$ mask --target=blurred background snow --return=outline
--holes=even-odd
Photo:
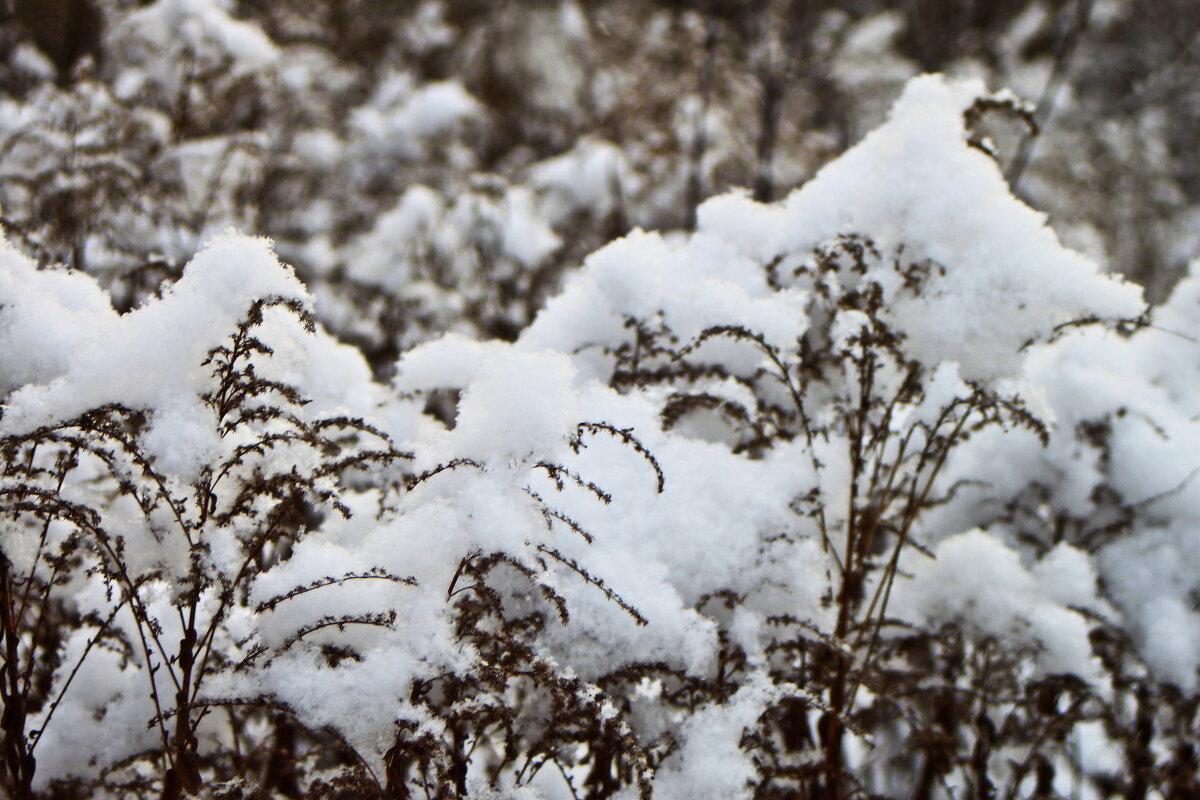
[[[487,3],[474,0],[295,0],[8,0],[0,6],[0,212],[11,237],[45,263],[64,263],[95,275],[124,310],[143,301],[210,237],[229,226],[274,239],[279,252],[319,298],[318,314],[339,337],[363,348],[377,372],[386,373],[399,351],[442,330],[513,340],[587,252],[636,226],[664,230],[692,228],[700,201],[743,186],[759,200],[780,199],[880,123],[906,80],[925,71],[981,78],[990,89],[1010,88],[1032,104],[1040,135],[1004,113],[986,115],[978,133],[995,149],[1018,196],[1045,212],[1066,244],[1145,285],[1150,299],[1161,300],[1200,250],[1200,168],[1193,154],[1200,107],[1200,6],[1191,0],[1155,0],[1152,13],[1134,0],[796,0],[673,2],[578,0]]]

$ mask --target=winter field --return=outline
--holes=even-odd
[[[869,800],[1183,800],[1200,797],[1200,322],[1200,10],[1190,1],[1061,0],[800,2],[467,1],[9,0],[0,30],[0,796],[23,800],[354,800]]]

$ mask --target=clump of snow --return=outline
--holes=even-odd
[[[279,56],[278,48],[257,25],[234,18],[228,12],[226,4],[213,0],[158,0],[124,16],[108,35],[120,47],[130,54],[129,63],[142,65],[132,81],[125,79],[123,96],[132,96],[143,82],[177,79],[173,55],[185,50],[190,58],[216,64],[226,64],[230,75],[237,77],[261,71],[275,63]]]
[[[556,353],[503,352],[485,355],[464,391],[458,407],[457,425],[451,433],[447,452],[472,457],[477,454],[489,460],[540,459],[560,449],[564,441],[573,434],[580,420],[572,384],[574,370],[566,357]]]
[[[211,349],[224,343],[256,299],[276,297],[307,302],[309,296],[290,268],[281,265],[266,240],[225,233],[210,242],[185,268],[182,277],[158,298],[121,317],[89,314],[103,323],[89,328],[64,328],[73,340],[58,347],[59,369],[40,371],[36,382],[27,382],[9,396],[0,428],[7,436],[69,419],[99,405],[114,404],[153,412],[149,442],[155,455],[170,471],[187,476],[213,455],[217,446],[214,419],[198,398],[208,390],[209,370],[200,366]],[[94,310],[98,304],[93,289],[84,289],[80,294]],[[59,282],[52,279],[39,281],[53,292]],[[93,286],[84,278],[68,280],[76,286]],[[23,262],[14,254],[12,263],[19,268]],[[293,336],[306,335],[297,324]]]
[[[1032,573],[1021,564],[1019,554],[993,536],[978,529],[949,537],[936,546],[933,561],[920,554],[911,555],[907,563],[913,577],[897,584],[895,606],[908,619],[916,619],[934,628],[946,623],[961,623],[980,636],[992,637],[1039,650],[1038,669],[1045,673],[1069,673],[1098,682],[1102,673],[1091,652],[1086,619],[1058,602],[1058,597],[1084,601],[1082,605],[1096,605],[1094,573],[1075,562],[1070,571],[1051,574],[1047,571],[1063,561],[1076,561],[1081,554],[1060,552],[1038,573]]]
[[[622,200],[622,195],[631,190],[632,170],[623,154],[613,143],[597,140],[583,140],[568,152],[533,165],[530,171],[531,183],[545,193],[548,212],[557,220],[564,218],[570,213],[582,211],[600,216],[610,213]]]
[[[585,262],[585,269],[571,280],[562,294],[545,307],[522,337],[522,342],[534,347],[554,347],[568,352],[588,346],[615,345],[626,337],[626,319],[652,319],[659,314],[682,341],[693,339],[709,326],[748,319],[772,343],[787,349],[805,331],[807,294],[798,290],[775,292],[767,284],[760,265],[739,252],[728,241],[716,236],[697,235],[680,244],[657,234],[636,231],[590,255]]]
[[[0,397],[26,384],[49,383],[69,371],[78,348],[86,342],[105,342],[119,320],[107,295],[91,275],[63,269],[38,270],[36,264],[10,244],[6,238],[0,238],[0,335],[6,345],[0,349]]]
[[[389,152],[394,149],[407,156],[418,157],[424,144],[447,134],[462,123],[478,117],[483,113],[482,107],[458,81],[441,81],[415,87],[410,74],[397,72],[381,82],[370,102],[354,111],[350,121],[352,129],[373,147]]]
[[[713,199],[699,209],[699,231],[727,238],[743,252],[765,262],[784,253],[808,251],[843,234],[866,237],[883,256],[879,271],[916,265],[932,272],[925,289],[914,294],[893,278],[877,276],[886,290],[887,317],[906,338],[904,349],[930,367],[944,361],[957,362],[964,380],[991,380],[1015,374],[1025,344],[1047,337],[1056,325],[1091,316],[1111,319],[1135,317],[1144,309],[1138,287],[1100,273],[1094,261],[1062,247],[1043,216],[1013,197],[995,160],[967,144],[962,113],[986,91],[979,81],[950,82],[939,76],[924,76],[910,81],[884,124],[781,203],[767,208],[739,195]]]
[[[717,796],[733,800],[753,797],[757,771],[751,759],[738,745],[744,732],[753,725],[769,704],[778,699],[783,691],[762,674],[748,679],[728,703],[703,708],[692,714],[679,731],[684,746],[666,762],[656,775],[655,796],[671,800],[684,800],[701,796]]]
[[[517,270],[535,268],[563,244],[539,209],[531,191],[523,187],[508,187],[498,196],[485,192],[464,192],[451,203],[425,186],[410,186],[392,209],[380,216],[374,228],[351,243],[347,250],[346,273],[354,280],[407,295],[424,291],[448,293],[447,285],[466,292],[490,274],[498,276]]]

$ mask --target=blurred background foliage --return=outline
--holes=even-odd
[[[340,338],[362,347],[383,375],[403,348],[446,329],[512,340],[589,251],[634,227],[687,230],[704,198],[741,186],[762,201],[782,198],[877,124],[907,78],[926,71],[978,76],[1033,103],[1037,136],[1018,120],[995,114],[980,123],[1018,195],[1046,213],[1065,242],[1146,286],[1150,300],[1161,299],[1200,250],[1200,161],[1193,156],[1200,116],[1200,10],[1195,0],[842,0],[711,0],[699,2],[628,0],[538,0],[498,3],[475,0],[156,0],[8,0],[0,3],[0,212],[10,236],[45,264],[66,264],[95,274],[124,309],[134,307],[177,271],[205,239],[229,226],[270,237],[317,295],[321,320]]]

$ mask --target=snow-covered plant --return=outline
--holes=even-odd
[[[251,770],[262,771],[265,790],[291,791],[306,766],[322,775],[318,746],[324,741],[360,754],[364,766],[343,777],[395,794],[411,784],[442,794],[465,792],[469,753],[500,731],[501,764],[525,771],[540,742],[593,744],[597,736],[629,760],[648,792],[649,768],[630,730],[593,687],[531,646],[543,625],[566,624],[570,611],[557,585],[569,575],[639,623],[644,618],[555,540],[593,537],[551,500],[570,486],[603,504],[612,498],[568,464],[595,437],[609,437],[648,461],[648,483],[662,482],[656,461],[629,432],[602,421],[572,421],[564,358],[491,358],[493,373],[465,403],[454,441],[440,443],[420,401],[402,402],[371,381],[360,356],[315,329],[304,289],[258,242],[227,236],[210,244],[158,300],[119,316],[92,280],[76,272],[44,271],[6,245],[5,333],[12,348],[4,418],[4,499],[5,787],[21,798],[57,779],[89,792],[195,794],[206,781],[244,780]],[[488,396],[521,371],[543,381],[544,404],[532,420]],[[396,465],[416,458],[348,409],[364,411],[425,446],[414,470]],[[519,695],[559,710],[549,722],[519,724]],[[346,680],[357,681],[369,705],[347,707]],[[442,528],[443,542],[430,559],[429,524]],[[377,548],[358,541],[365,532],[382,540]],[[489,434],[496,424],[512,428],[505,437]],[[347,520],[358,511],[368,529]]]
[[[140,194],[147,179],[147,167],[160,153],[164,143],[156,115],[126,111],[105,85],[90,80],[69,93],[54,85],[41,85],[22,103],[7,98],[2,143],[6,154],[0,190],[7,227],[21,232],[21,238],[49,262],[70,264],[78,268],[112,259],[132,244],[122,235],[131,221],[147,214]]]
[[[612,387],[656,402],[665,430],[722,445],[739,458],[712,457],[711,469],[737,475],[745,458],[793,472],[787,498],[796,518],[787,524],[746,532],[759,543],[740,567],[754,575],[758,561],[795,562],[805,577],[783,579],[791,592],[760,582],[721,584],[691,573],[700,610],[723,630],[710,701],[720,703],[742,682],[730,674],[764,671],[787,692],[767,704],[763,725],[748,739],[765,796],[842,796],[851,792],[932,791],[938,783],[1015,787],[1060,744],[1072,715],[1049,737],[1043,728],[1049,696],[1088,697],[1099,676],[1087,639],[1088,623],[1068,607],[1094,605],[1094,588],[1082,583],[1073,596],[1037,587],[1013,550],[983,534],[929,528],[929,514],[978,477],[944,469],[954,449],[990,429],[1022,428],[1043,440],[1053,419],[1022,399],[1019,378],[1027,349],[1073,321],[1134,317],[1142,310],[1137,291],[1102,276],[1085,259],[1061,248],[1039,216],[1010,197],[997,164],[978,146],[968,124],[979,115],[982,87],[924,79],[912,82],[886,124],[778,206],[761,206],[733,195],[702,206],[698,232],[683,244],[639,234],[596,253],[579,279],[531,326],[525,341],[565,345]],[[658,667],[646,674],[673,684],[700,677]],[[972,575],[978,583],[960,584],[941,562]],[[653,446],[671,476],[669,451]],[[1007,594],[1009,584],[1028,595],[1018,602]],[[796,583],[822,587],[800,596]]]
[[[323,221],[309,253],[317,301],[261,240],[221,235],[139,306],[120,314],[96,279],[0,248],[0,784],[13,797],[723,798],[1182,796],[1194,788],[1197,654],[1189,406],[1194,279],[1147,322],[1140,292],[1062,246],[1043,217],[1014,198],[979,124],[992,111],[1024,110],[1011,97],[932,75],[911,81],[884,124],[786,198],[771,205],[728,193],[699,208],[686,235],[632,232],[591,254],[535,316],[531,296],[556,279],[557,225],[576,214],[570,202],[618,213],[627,164],[602,145],[534,168],[528,188],[493,180],[448,200],[434,188],[411,186],[375,221]],[[422,126],[422,91],[404,78],[371,93],[346,139],[400,165],[434,150],[385,136],[388,124]],[[314,321],[314,304],[330,301],[339,326],[391,362],[389,348],[417,340],[390,364],[370,364]],[[197,25],[217,12],[205,3],[153,4],[175,12],[197,47],[231,43]],[[425,314],[408,337],[354,311]],[[461,89],[443,84],[465,116],[479,110]]]
[[[1189,398],[1196,353],[1196,281],[1189,276],[1165,303],[1152,309],[1149,322],[1122,336],[1092,328],[1073,329],[1031,352],[1026,375],[1043,392],[1056,424],[1045,447],[1020,435],[983,435],[959,452],[950,472],[975,474],[981,483],[967,488],[938,513],[937,527],[984,526],[1045,563],[1054,563],[1055,592],[1088,609],[1094,618],[1093,644],[1112,689],[1088,709],[1090,720],[1082,730],[1077,770],[1104,791],[1182,793],[1194,792],[1197,666],[1193,530],[1194,416]],[[1078,588],[1099,579],[1106,603],[1085,602]]]
[[[524,187],[508,186],[499,181],[480,182],[449,201],[425,185],[409,187],[394,207],[381,215],[374,227],[345,246],[345,263],[326,276],[327,320],[347,338],[358,343],[375,364],[385,360],[389,368],[401,350],[435,335],[451,331],[511,340],[532,320],[542,300],[555,285],[564,262],[555,256],[562,242],[540,212],[533,193]]]
[[[52,364],[9,398],[4,419],[4,510],[15,522],[6,537],[7,603],[11,651],[5,665],[24,680],[6,735],[25,761],[9,771],[12,791],[27,791],[36,754],[46,772],[104,770],[144,755],[163,760],[163,796],[197,791],[201,783],[197,753],[209,707],[202,702],[206,680],[246,659],[244,635],[247,589],[254,576],[280,557],[314,515],[349,512],[337,501],[339,476],[372,461],[400,458],[384,435],[357,418],[304,409],[308,402],[271,361],[280,338],[288,345],[313,326],[301,287],[257,243],[226,239],[201,254],[163,300],[119,318],[103,311],[93,285],[77,274],[38,273],[10,248],[5,254],[11,278],[29,282],[6,296],[9,336],[37,336],[39,327],[63,322],[36,314],[37,305],[83,298],[94,305],[78,327],[41,349]],[[129,685],[94,679],[72,687],[88,659],[106,661]],[[91,713],[104,728],[142,717],[150,727],[112,739],[82,723]],[[222,293],[222,270],[237,269],[246,291]],[[76,625],[55,624],[56,634],[43,633],[47,614],[66,614]],[[111,337],[117,347],[103,350],[79,335]],[[402,580],[383,572],[371,572],[379,580]],[[18,644],[23,635],[31,637],[31,649]]]

